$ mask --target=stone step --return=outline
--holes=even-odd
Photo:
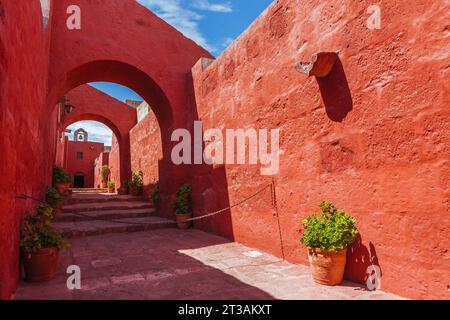
[[[108,221],[94,221],[72,222],[55,222],[51,225],[60,230],[65,238],[71,238],[91,236],[115,233],[125,233],[146,231],[164,228],[175,228],[176,224],[174,221],[158,217],[147,217],[143,218],[130,218],[117,220],[119,223]]]
[[[137,197],[129,195],[105,194],[72,194],[71,198],[65,200],[65,204],[70,204],[91,203],[95,203],[116,202],[124,202],[143,201],[143,197]]]
[[[85,193],[83,194],[92,193],[108,193],[108,189],[106,187],[106,189],[88,188],[81,188],[83,189],[75,188],[71,188],[72,193]]]
[[[62,213],[76,213],[83,212],[100,211],[119,210],[148,209],[153,208],[153,204],[149,202],[125,201],[117,201],[119,202],[91,203],[85,203],[65,205],[61,208]]]
[[[78,212],[79,215],[72,213],[63,213],[56,215],[54,221],[57,222],[68,222],[91,221],[97,219],[117,219],[134,218],[138,218],[152,216],[156,216],[156,210],[153,208],[147,208],[143,209],[137,209],[115,210],[92,211],[82,212]]]

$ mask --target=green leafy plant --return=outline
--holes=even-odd
[[[185,184],[177,191],[176,196],[176,198],[171,202],[172,206],[175,211],[176,214],[185,214],[192,213],[192,200],[191,202],[192,194],[192,185],[190,184]]]
[[[333,203],[329,201],[324,201],[319,205],[322,211],[321,216],[314,213],[302,222],[304,228],[304,232],[301,241],[308,249],[319,249],[327,251],[333,251],[338,252],[348,247],[355,240],[358,235],[358,231],[355,226],[356,222],[356,218],[347,214],[343,211],[337,209]]]
[[[55,207],[59,206],[64,200],[64,199],[55,188],[51,187],[49,187],[46,192],[45,196],[45,200],[50,206]]]
[[[72,181],[70,174],[61,167],[56,165],[54,165],[53,168],[53,183],[54,185],[61,184],[71,183],[71,179]]]
[[[109,178],[110,173],[111,173],[108,165],[104,165],[103,167],[102,165],[101,172],[102,180],[103,182],[107,182]]]
[[[109,182],[108,183],[108,188],[111,189],[115,189],[115,182],[111,181]]]
[[[140,170],[136,170],[138,171],[133,172],[132,176],[132,180],[130,183],[130,187],[138,189],[143,187],[143,172]]]
[[[158,182],[155,187],[150,196],[151,200],[155,203],[159,201],[160,197],[160,187]]]
[[[22,237],[20,241],[20,247],[26,252],[35,252],[41,249],[55,248],[62,249],[69,247],[68,242],[64,240],[61,233],[57,230],[50,226],[50,224],[53,219],[53,209],[47,204],[39,204],[34,213],[27,215],[24,220],[23,225]]]

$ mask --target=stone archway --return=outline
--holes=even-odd
[[[64,132],[67,127],[74,123],[84,120],[91,120],[99,122],[107,126],[114,134],[119,144],[120,164],[120,182],[124,182],[130,179],[131,169],[129,134],[130,130],[134,127],[137,121],[136,116],[136,111],[126,104],[119,101],[88,85],[82,85],[72,90],[65,95],[67,101],[71,106],[73,110],[69,113],[65,113],[62,118],[59,127],[60,132]]]
[[[186,166],[175,166],[171,160],[171,150],[174,145],[169,137],[175,128],[186,128],[192,130],[196,114],[195,98],[192,86],[191,69],[200,58],[213,58],[211,54],[162,20],[134,0],[109,0],[107,6],[88,0],[61,0],[53,3],[52,18],[52,38],[50,51],[48,108],[53,107],[60,97],[81,84],[98,81],[114,82],[128,87],[136,92],[149,103],[156,116],[160,128],[163,157],[159,164],[159,170],[164,173],[160,182],[162,196],[168,196],[174,192],[180,182],[190,180],[191,170]],[[78,5],[82,13],[81,30],[70,30],[66,27],[67,11],[68,5]],[[161,210],[165,213],[170,211],[169,205]]]

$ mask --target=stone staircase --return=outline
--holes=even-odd
[[[176,222],[159,217],[151,202],[145,201],[140,197],[135,197],[128,195],[106,194],[100,189],[96,189],[96,191],[74,190],[71,197],[67,199],[59,214],[56,215],[52,225],[63,232],[64,237],[69,238],[100,235],[111,233],[123,233],[153,230],[163,228],[172,228],[176,227]]]

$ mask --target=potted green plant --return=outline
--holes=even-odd
[[[115,182],[111,181],[109,181],[108,184],[108,189],[109,193],[115,193]]]
[[[138,171],[133,172],[132,176],[132,180],[129,185],[131,194],[134,196],[138,196],[142,195],[143,187],[143,172],[140,170],[136,170]]]
[[[302,222],[304,228],[304,232],[301,241],[308,249],[308,256],[314,281],[320,284],[332,286],[340,284],[342,282],[345,270],[347,247],[352,244],[358,235],[358,231],[356,227],[356,218],[347,214],[343,211],[337,209],[333,203],[329,201],[324,201],[319,205],[323,213],[319,215],[314,213]]]
[[[62,205],[64,201],[64,199],[55,188],[51,187],[49,187],[46,192],[45,195],[45,202],[49,204],[50,206],[54,208],[55,212],[60,210]]]
[[[171,204],[176,214],[176,219],[179,229],[189,229],[191,225],[191,221],[188,221],[193,217],[192,210],[192,184],[183,184],[177,192],[175,197]]]
[[[108,186],[108,182],[110,174],[111,173],[108,165],[103,165],[101,169],[102,183],[102,189],[106,189]]]
[[[26,216],[23,223],[22,237],[20,241],[21,253],[27,282],[37,282],[49,280],[55,276],[58,258],[60,249],[67,248],[69,245],[63,238],[60,232],[50,226],[53,216],[53,209],[47,204],[40,204],[36,209],[34,213]]]
[[[71,184],[71,179],[72,181],[70,174],[61,167],[54,164],[53,169],[53,184],[54,186],[60,194],[64,194],[70,188]]]
[[[150,196],[150,198],[154,205],[157,210],[159,211],[160,207],[160,190],[159,181],[155,186]]]

